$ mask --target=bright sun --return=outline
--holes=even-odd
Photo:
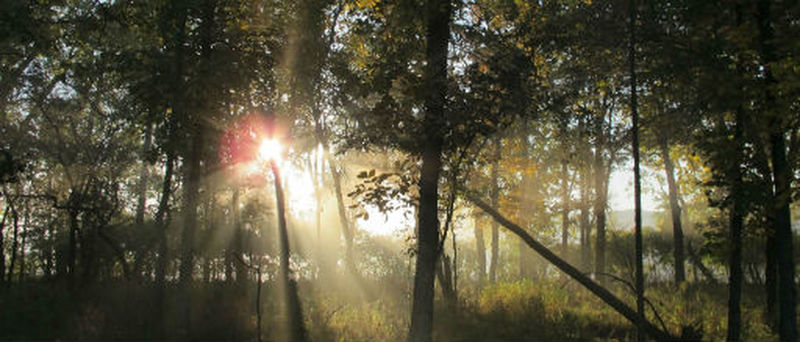
[[[272,139],[264,139],[259,146],[258,151],[258,155],[260,159],[268,161],[271,160],[279,161],[281,159],[282,151],[283,147],[278,140]]]

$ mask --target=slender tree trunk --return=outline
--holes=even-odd
[[[742,260],[742,240],[744,205],[744,196],[742,196],[742,177],[740,168],[742,157],[741,152],[743,136],[742,133],[743,116],[742,109],[738,109],[736,113],[736,124],[734,138],[736,158],[731,169],[731,196],[733,200],[732,206],[730,210],[730,242],[731,246],[729,264],[730,273],[729,282],[728,319],[727,341],[739,341],[740,337],[741,317]]]
[[[74,289],[75,283],[77,248],[77,237],[79,226],[78,218],[79,212],[74,208],[68,209],[69,221],[69,230],[68,261],[67,277],[70,289]]]
[[[229,259],[226,263],[226,281],[232,282],[231,271],[232,265],[236,272],[236,282],[243,285],[247,279],[247,272],[246,265],[237,260],[243,260],[244,250],[244,232],[241,220],[241,213],[239,209],[240,197],[240,190],[238,184],[233,191],[231,209],[234,235],[230,246],[230,250],[228,254]]]
[[[605,277],[600,276],[605,273],[606,249],[606,210],[608,193],[607,188],[609,174],[606,171],[606,165],[603,154],[606,148],[605,144],[604,121],[604,115],[597,117],[596,130],[596,139],[594,160],[595,180],[595,198],[594,209],[596,230],[595,253],[595,277],[601,285],[605,285]]]
[[[324,151],[331,173],[334,185],[335,196],[337,201],[337,209],[343,236],[345,241],[345,267],[351,274],[358,278],[358,271],[355,265],[353,253],[353,247],[354,227],[351,225],[347,215],[346,208],[344,201],[341,180],[341,171],[338,170],[333,159],[328,152],[327,148],[323,144]]]
[[[526,173],[523,172],[521,188],[522,195],[519,213],[520,218],[526,213],[534,211],[532,194],[534,193],[532,183],[532,177]],[[518,243],[519,267],[519,279],[522,280],[528,278],[530,274],[530,257],[528,248],[525,245],[523,241],[519,240]],[[530,220],[522,218],[523,228],[528,228]]]
[[[474,227],[474,232],[476,240],[476,246],[478,269],[478,281],[479,285],[483,285],[486,279],[486,252],[484,234],[482,225],[479,221],[480,214],[475,213],[473,217]]]
[[[637,97],[636,64],[636,32],[635,28],[636,16],[636,0],[629,0],[630,14],[629,18],[630,36],[629,59],[631,90],[632,138],[632,146],[634,166],[635,228],[635,286],[637,302],[637,313],[640,324],[638,324],[637,341],[644,341],[645,337],[645,333],[643,329],[644,315],[644,286],[643,263],[642,221],[641,212],[641,187],[640,172],[639,139],[639,121]]]
[[[444,121],[447,71],[447,46],[450,34],[450,23],[453,6],[449,0],[428,0],[426,4],[426,41],[426,65],[424,69],[426,94],[424,102],[425,110],[421,173],[419,183],[418,226],[416,263],[410,328],[408,340],[414,342],[426,342],[432,340],[433,316],[434,276],[439,244],[438,195],[438,183],[442,165],[442,150],[443,138],[440,129]]]
[[[48,280],[52,279],[52,272],[53,266],[55,262],[54,257],[55,252],[54,248],[55,242],[55,228],[57,219],[53,219],[48,225],[46,229],[45,247],[42,250],[44,280]],[[2,250],[2,243],[0,243],[0,250]],[[2,234],[0,231],[0,239],[2,239]],[[2,273],[0,270],[0,276]],[[0,261],[2,261],[1,257]]]
[[[587,165],[582,168],[581,176],[580,219],[581,266],[583,269],[588,271],[592,269],[591,260],[591,251],[590,240],[591,228],[590,224],[589,211],[591,175],[590,169]]]
[[[674,176],[674,166],[670,156],[667,140],[662,138],[659,143],[662,157],[664,164],[668,187],[670,207],[673,227],[673,242],[674,248],[673,252],[675,263],[675,282],[677,286],[685,280],[685,260],[683,244],[683,235],[681,213],[681,209],[678,202],[678,191]]]
[[[26,247],[26,241],[28,232],[28,228],[30,225],[30,204],[26,200],[24,209],[23,220],[24,224],[22,225],[20,248],[19,247],[20,256],[19,265],[18,282],[22,283],[25,277],[26,269],[26,255],[25,251]]]
[[[284,194],[279,170],[275,160],[270,160],[270,167],[274,177],[274,181],[276,200],[280,253],[280,274],[279,278],[286,302],[286,306],[288,321],[288,333],[287,338],[291,341],[307,341],[307,335],[304,323],[302,310],[295,281],[292,278],[290,266],[290,249],[287,224],[286,225],[285,211],[286,213]]]
[[[451,261],[448,255],[444,253],[441,253],[439,261],[436,267],[436,277],[439,281],[443,297],[452,308],[456,301],[455,291],[453,287],[452,276]]]
[[[569,213],[570,199],[568,179],[568,166],[566,157],[563,157],[561,163],[561,236],[561,254],[562,258],[567,258],[568,249],[569,227]],[[561,153],[568,153],[566,149]],[[565,132],[561,133],[565,135]]]
[[[147,193],[147,184],[149,176],[149,163],[147,160],[147,156],[151,148],[152,140],[152,123],[148,122],[144,134],[144,142],[142,147],[141,164],[139,179],[136,192],[138,197],[137,200],[137,205],[135,213],[135,222],[137,226],[142,227],[144,223]]]
[[[499,264],[499,228],[497,222],[491,221],[491,255],[488,278],[490,283],[496,283],[496,278],[497,268]],[[491,205],[495,207],[499,207],[499,160],[501,156],[501,153],[500,149],[501,139],[497,139],[494,148],[494,156],[491,171]]]
[[[5,262],[4,235],[4,231],[6,220],[9,214],[10,209],[10,205],[7,204],[2,218],[2,222],[0,222],[0,284],[4,283],[6,267]],[[5,201],[8,201],[7,197]]]
[[[165,316],[165,303],[166,281],[167,266],[169,258],[168,253],[167,229],[169,225],[167,218],[169,210],[169,203],[172,190],[172,184],[173,172],[175,161],[174,153],[168,146],[166,154],[165,168],[158,208],[154,219],[157,237],[157,247],[158,253],[155,268],[155,301],[156,313],[152,319],[156,321],[151,325],[153,329],[152,332],[154,337],[161,338],[165,337],[165,328],[164,324]],[[168,125],[173,125],[168,122]]]
[[[262,342],[262,311],[261,302],[262,280],[262,267],[260,260],[256,269],[257,274],[256,277],[257,283],[255,303],[256,308],[256,313],[257,323],[256,321],[257,329],[257,341]]]
[[[136,190],[137,196],[137,204],[135,214],[135,224],[140,229],[144,229],[147,193],[147,186],[150,173],[150,164],[147,159],[152,143],[152,134],[153,126],[152,122],[148,122],[145,128],[141,157],[141,161],[139,179]],[[136,248],[133,272],[135,278],[140,278],[141,274],[141,269],[144,264],[144,258],[147,253],[146,246],[140,246]]]
[[[11,283],[13,275],[17,257],[19,228],[19,217],[17,210],[12,204],[11,206],[12,221],[13,227],[12,240],[10,260],[6,281],[9,285]],[[1,254],[4,251],[0,251]]]

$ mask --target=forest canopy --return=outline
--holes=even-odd
[[[540,0],[258,0],[4,0],[0,27],[0,340],[141,340],[416,341],[755,340],[798,341],[797,305],[800,215],[800,2],[761,0]]]

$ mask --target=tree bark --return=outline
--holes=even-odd
[[[790,211],[789,207],[791,192],[790,186],[791,180],[791,171],[786,159],[785,144],[783,134],[777,134],[773,133],[770,138],[772,146],[773,177],[775,181],[775,208],[776,214],[774,224],[775,237],[777,250],[779,321],[779,334],[782,341],[797,341],[796,313],[796,299],[795,270],[793,248],[793,235],[791,230]]]
[[[26,255],[25,251],[26,247],[26,243],[28,232],[28,228],[30,225],[30,205],[28,201],[25,201],[23,219],[24,224],[22,225],[21,238],[19,250],[20,254],[18,280],[19,283],[22,283],[25,277],[26,269]]]
[[[757,4],[757,13],[756,18],[758,22],[760,57],[765,76],[763,87],[765,107],[770,118],[769,123],[769,139],[771,147],[772,176],[775,191],[774,202],[774,228],[777,259],[778,307],[779,318],[778,325],[779,336],[782,341],[797,341],[798,337],[796,314],[796,307],[797,303],[795,279],[795,266],[793,250],[793,236],[791,228],[791,214],[790,209],[793,172],[787,158],[785,135],[786,127],[785,120],[778,111],[775,98],[771,88],[776,82],[771,70],[771,64],[776,61],[775,48],[773,47],[774,31],[771,14],[771,0],[760,0]]]
[[[6,205],[6,209],[5,210],[2,218],[2,222],[0,222],[0,284],[4,283],[6,266],[5,267],[4,231],[6,220],[8,216],[10,209],[10,205]]]
[[[777,309],[778,293],[777,241],[775,236],[774,213],[770,217],[768,227],[765,227],[766,232],[764,248],[765,258],[765,282],[764,287],[766,295],[765,297],[766,303],[765,313],[767,324],[772,328],[773,332],[777,333],[778,311]],[[768,190],[772,193],[772,188]]]
[[[147,122],[144,133],[144,141],[142,146],[141,161],[139,179],[136,187],[137,201],[135,213],[135,225],[140,229],[144,229],[147,193],[147,186],[150,175],[150,163],[146,160],[152,145],[152,138],[153,122]],[[141,277],[141,269],[144,264],[145,255],[147,255],[147,246],[138,246],[135,251],[133,271],[134,277],[137,279]]]
[[[558,256],[543,245],[534,239],[520,227],[507,219],[489,205],[473,194],[467,192],[467,199],[475,205],[480,208],[503,226],[523,240],[527,245],[560,270],[575,280],[632,323],[638,326],[650,336],[658,341],[676,341],[677,339],[646,320],[640,319],[641,317],[638,312],[631,308],[609,291],[597,283],[593,281],[579,270]]]
[[[473,217],[474,227],[474,232],[476,240],[476,246],[478,269],[478,281],[479,285],[483,285],[486,279],[486,254],[485,241],[484,236],[483,227],[479,221],[480,214],[475,213]]]
[[[270,167],[274,177],[274,183],[276,200],[280,253],[279,265],[280,269],[279,281],[284,294],[288,320],[288,333],[286,337],[290,341],[307,341],[307,335],[304,323],[303,315],[296,284],[291,275],[290,262],[290,258],[291,254],[285,212],[286,212],[284,195],[280,173],[275,160],[270,160]]]
[[[174,171],[175,157],[174,153],[168,145],[166,155],[165,168],[158,208],[154,220],[157,237],[157,247],[158,253],[155,268],[155,301],[156,313],[152,319],[156,321],[151,325],[153,337],[165,337],[165,303],[166,281],[167,264],[169,259],[168,252],[167,230],[169,225],[168,218],[170,209],[169,205],[172,189],[172,180]],[[170,117],[167,124],[169,132],[174,130],[174,123]]]
[[[605,284],[605,278],[598,275],[605,274],[606,248],[606,215],[608,192],[608,180],[609,174],[606,170],[606,163],[603,155],[606,148],[605,144],[606,136],[604,130],[604,121],[605,113],[597,117],[595,130],[596,138],[594,160],[595,179],[594,183],[595,193],[595,198],[594,209],[596,230],[595,253],[595,278],[601,284]]]
[[[489,271],[488,277],[490,283],[496,283],[496,278],[497,268],[499,264],[499,228],[497,222],[491,221],[491,243]],[[499,160],[501,156],[500,146],[501,142],[501,139],[497,139],[494,148],[494,156],[491,171],[491,205],[495,207],[499,207]]]
[[[345,266],[349,273],[359,279],[361,279],[354,261],[353,248],[354,228],[351,224],[348,218],[346,208],[344,201],[341,180],[341,171],[337,169],[335,162],[326,148],[323,153],[327,156],[328,165],[330,169],[333,180],[335,194],[337,202],[337,209],[343,236],[345,241]]]
[[[580,236],[581,260],[580,264],[583,269],[589,271],[592,269],[591,260],[591,249],[590,240],[591,230],[589,213],[590,189],[591,169],[587,166],[583,166],[581,174],[580,221]]]
[[[670,206],[673,229],[673,253],[675,264],[675,279],[676,286],[685,281],[685,260],[683,244],[684,237],[682,228],[681,209],[678,202],[678,191],[674,176],[674,165],[670,157],[668,144],[666,139],[662,138],[659,142],[660,150],[664,164],[668,188]]]
[[[434,283],[435,265],[438,258],[439,234],[438,205],[438,185],[442,164],[442,149],[443,139],[440,127],[444,123],[447,68],[447,46],[450,34],[450,23],[453,6],[449,0],[428,0],[426,4],[426,36],[427,44],[426,48],[425,83],[426,93],[424,101],[425,109],[421,172],[419,182],[418,225],[416,263],[410,328],[408,340],[414,342],[426,342],[432,340]]]
[[[644,286],[643,263],[642,221],[641,210],[641,191],[640,168],[639,133],[639,120],[637,95],[636,64],[636,57],[635,53],[636,49],[636,0],[629,0],[629,23],[630,31],[629,60],[630,83],[631,89],[631,100],[630,105],[632,117],[632,148],[634,164],[634,171],[635,227],[634,231],[635,243],[635,289],[637,301],[637,309],[638,319],[644,323]],[[645,338],[643,328],[643,323],[638,325],[637,341],[644,341]]]
[[[742,259],[742,238],[744,209],[743,204],[744,196],[742,196],[742,174],[740,166],[742,161],[741,148],[743,147],[741,143],[743,139],[742,132],[743,117],[742,109],[738,109],[736,113],[736,122],[734,138],[736,156],[731,171],[731,196],[733,201],[730,211],[730,246],[729,267],[730,271],[729,282],[728,319],[727,341],[739,341],[740,338],[741,316]]]
[[[568,248],[569,226],[569,213],[570,199],[568,179],[568,164],[566,156],[562,156],[561,165],[561,254],[562,258],[567,258]],[[561,153],[569,153],[565,147]],[[566,134],[566,132],[562,132],[562,134]]]
[[[18,243],[18,236],[19,224],[18,226],[19,217],[18,213],[16,209],[10,201],[9,203],[11,209],[13,230],[12,237],[11,253],[10,260],[6,282],[10,285],[12,280],[17,257]],[[5,251],[0,251],[1,254]]]
[[[148,121],[144,134],[144,140],[142,148],[141,165],[139,180],[136,191],[137,195],[137,205],[135,213],[135,224],[141,228],[144,224],[145,211],[146,207],[147,189],[147,184],[149,176],[149,164],[147,161],[147,156],[151,147],[152,141],[152,123]]]

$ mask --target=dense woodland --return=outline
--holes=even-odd
[[[800,2],[787,0],[552,0],[534,1],[500,0],[3,0],[0,12],[0,183],[0,340],[291,340],[356,341],[505,340],[558,341],[615,340],[751,340],[798,341],[797,293],[800,234]],[[626,193],[625,206],[613,205],[612,194]],[[644,211],[642,196],[655,204]]]

